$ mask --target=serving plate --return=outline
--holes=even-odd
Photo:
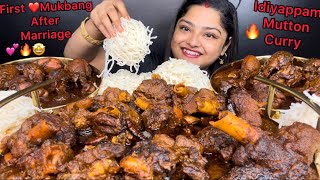
[[[269,91],[268,100],[266,108],[262,109],[266,111],[268,118],[272,119],[271,118],[271,111],[276,112],[277,112],[277,110],[273,110],[272,107],[273,100],[276,87],[280,90],[284,91],[289,94],[296,98],[297,98],[303,101],[307,104],[312,108],[320,115],[319,110],[320,109],[318,105],[310,100],[308,97],[292,88],[286,86],[275,82],[268,79],[260,76],[257,76],[253,78],[259,81],[269,85]],[[241,65],[243,61],[243,59],[239,60],[237,60],[229,64],[224,65],[219,68],[211,75],[210,80],[211,84],[214,89],[216,89],[221,86],[221,81],[222,83],[223,79],[229,76],[232,76],[234,71],[241,69]],[[294,56],[294,64],[297,65],[301,66],[305,62],[309,60],[309,59],[304,57]],[[260,62],[261,66],[263,66],[272,55],[265,55],[261,56],[255,56]],[[317,128],[320,132],[320,119],[319,117]]]
[[[213,72],[210,78],[211,85],[214,87],[215,84],[216,86],[216,82],[213,80],[215,80],[220,77],[224,77],[228,75],[228,73],[229,73],[234,70],[242,68],[241,67],[241,66],[243,59],[241,59],[232,62],[228,64],[223,65],[219,68]],[[272,55],[264,55],[260,56],[254,56],[260,61],[261,65],[264,65],[271,56]],[[294,56],[294,59],[295,63],[303,63],[309,59],[304,57]]]

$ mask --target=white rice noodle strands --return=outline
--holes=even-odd
[[[280,110],[280,118],[278,119],[272,119],[279,123],[279,129],[283,126],[289,126],[293,124],[295,122],[299,122],[303,123],[308,124],[315,128],[317,127],[318,118],[320,118],[318,114],[309,106],[303,102],[299,103],[293,103],[290,105],[290,109],[286,110]],[[320,105],[320,97],[315,94],[311,95],[309,93],[306,89],[303,93],[316,104]]]
[[[169,58],[169,60],[165,62],[156,68],[153,72],[155,74],[159,74],[161,78],[165,80],[168,84],[175,84],[184,83],[184,85],[194,87],[198,89],[199,90],[202,88],[213,90],[212,86],[211,85],[210,80],[206,71],[200,69],[200,67],[185,60],[172,58]]]
[[[107,76],[103,78],[99,89],[98,95],[102,95],[105,90],[109,87],[118,88],[122,90],[127,90],[131,95],[135,89],[139,86],[144,79],[148,79],[151,78],[151,73],[142,73],[138,75],[138,74],[131,73],[130,71],[122,69],[121,69],[116,72],[117,73],[111,74],[111,73],[107,75]]]
[[[105,55],[106,62],[105,63],[105,67],[103,71],[100,76],[104,75],[105,76],[109,74],[116,60],[118,65],[122,66],[126,65],[130,66],[130,71],[137,73],[139,69],[139,63],[144,61],[145,56],[150,53],[149,46],[153,44],[152,39],[156,39],[158,37],[152,37],[153,28],[149,29],[149,26],[145,27],[143,23],[132,18],[128,20],[122,17],[121,18],[121,23],[124,30],[123,32],[117,32],[116,37],[112,38],[106,39],[104,41],[103,47],[106,52]]]

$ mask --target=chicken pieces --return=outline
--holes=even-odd
[[[96,90],[95,82],[97,79],[94,75],[94,71],[88,63],[83,59],[76,59],[68,63],[56,58],[40,58],[40,59],[33,61],[21,63],[9,64],[1,65],[0,68],[1,73],[0,80],[0,90],[21,90],[33,85],[49,79],[54,79],[54,82],[47,86],[38,89],[41,104],[43,108],[51,107],[65,104],[74,100],[79,99],[90,94]],[[81,90],[81,92],[74,92],[75,88]]]
[[[229,92],[231,98],[227,101],[233,105],[237,115],[225,111],[225,99],[206,89],[197,89],[180,84],[176,85],[169,85],[160,79],[145,80],[132,96],[127,92],[116,88],[107,88],[102,95],[72,103],[52,114],[46,113],[38,113],[25,121],[19,131],[10,136],[3,139],[0,143],[0,178],[5,179],[11,178],[18,179],[174,179],[198,179],[202,180],[211,179],[297,179],[318,178],[311,166],[315,154],[319,155],[320,133],[308,125],[298,123],[283,128],[272,136],[260,129],[260,111],[256,102],[247,91],[241,88],[232,88]],[[164,92],[158,89],[164,87]]]
[[[246,122],[240,118],[232,118],[238,122],[230,124],[225,121],[223,116],[223,119],[216,122],[212,122],[212,125],[222,130],[237,139],[243,139],[244,137],[250,141],[242,141],[243,147],[240,146],[234,153],[232,158],[236,165],[241,167],[234,167],[234,168],[229,175],[228,178],[267,178],[273,177],[277,179],[303,179],[308,178],[312,171],[309,165],[320,143],[320,139],[318,139],[320,133],[318,132],[310,126],[306,125],[299,125],[302,123],[298,123],[280,130],[278,138],[269,136],[264,132],[252,126],[246,127],[242,133],[236,129]],[[303,148],[305,144],[301,142],[312,141],[304,148]],[[317,139],[310,138],[310,137],[313,132]],[[293,140],[296,144],[289,142]],[[243,138],[239,138],[240,135]]]
[[[182,177],[186,175],[194,179],[210,179],[205,169],[205,165],[208,161],[201,155],[203,150],[202,145],[198,142],[181,135],[176,137],[176,140],[173,139],[163,134],[158,134],[150,141],[143,141],[139,142],[133,147],[128,156],[125,157],[121,160],[120,165],[124,170],[128,176],[139,179],[164,179],[171,176],[175,176],[175,178]],[[174,174],[174,172],[181,167],[183,174]]]

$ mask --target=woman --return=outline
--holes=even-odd
[[[210,74],[223,63],[227,63],[236,58],[238,43],[238,24],[236,8],[227,0],[186,0],[179,10],[175,21],[172,35],[167,55],[165,61],[170,57],[187,60],[192,63],[199,65],[201,69],[206,70]],[[114,37],[117,31],[122,32],[120,21],[120,17],[130,18],[123,1],[117,0],[105,0],[94,9],[91,13],[90,18],[84,25],[81,33],[81,28],[77,29],[67,43],[65,50],[65,56],[73,58],[79,57],[91,61],[91,64],[97,67],[101,70],[104,66],[104,54],[103,49],[97,46],[102,39]],[[163,61],[154,56],[148,56],[141,68],[144,71],[151,71]],[[87,31],[87,37],[84,37],[83,28]],[[114,30],[112,23],[116,25]]]

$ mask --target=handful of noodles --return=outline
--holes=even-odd
[[[145,56],[150,53],[149,46],[153,44],[152,39],[157,38],[151,36],[153,29],[149,29],[149,27],[145,27],[142,22],[132,19],[128,20],[124,18],[121,18],[121,24],[124,30],[122,33],[117,33],[116,37],[104,40],[103,48],[106,52],[105,56],[106,56],[105,68],[104,69],[100,76],[107,76],[111,70],[116,60],[118,65],[122,66],[126,65],[130,66],[130,71],[133,72],[133,68],[136,73],[137,73],[139,69],[139,63],[144,61]],[[111,59],[108,58],[111,56]]]

